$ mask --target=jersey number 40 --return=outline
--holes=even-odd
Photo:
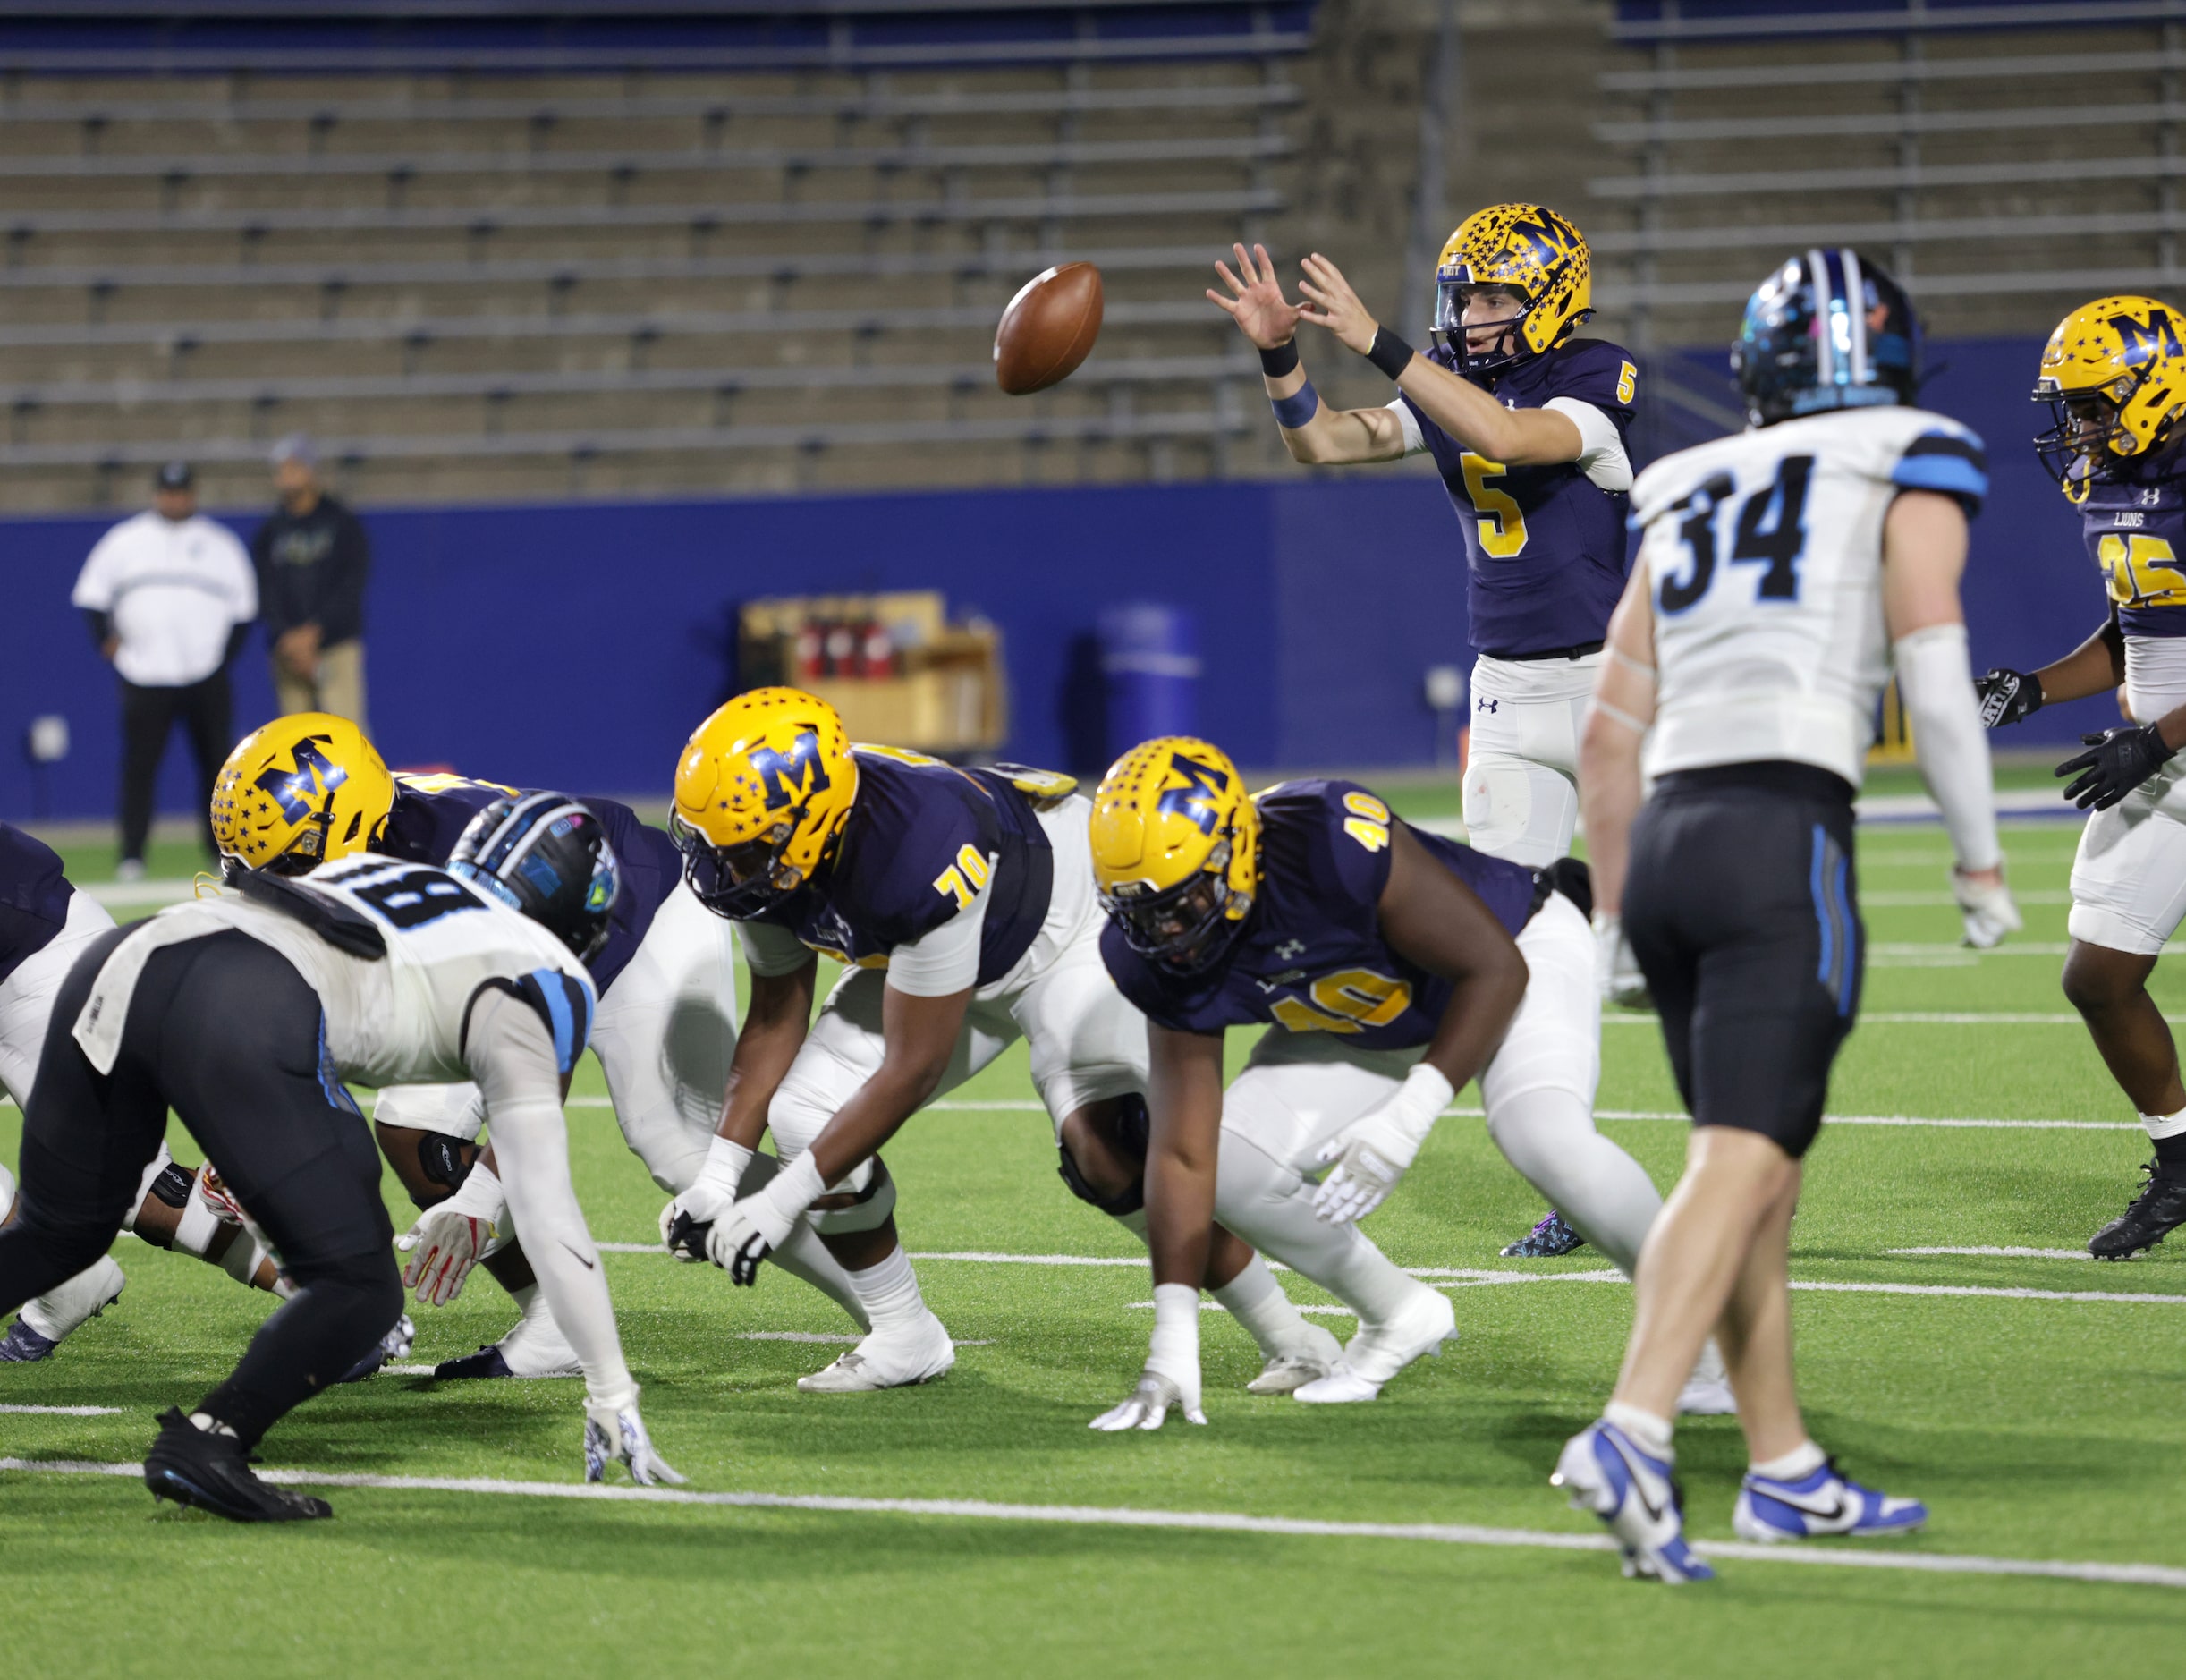
[[[1798,564],[1806,543],[1804,514],[1814,456],[1800,454],[1781,458],[1775,480],[1749,493],[1739,506],[1727,562],[1764,565],[1755,593],[1763,600],[1797,601],[1799,591]],[[1739,499],[1739,488],[1733,476],[1724,471],[1709,479],[1668,511],[1683,514],[1676,528],[1689,561],[1682,575],[1665,573],[1660,580],[1656,603],[1659,612],[1673,616],[1690,610],[1709,592],[1718,571],[1718,515]]]

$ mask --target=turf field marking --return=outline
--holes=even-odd
[[[1127,1258],[1075,1256],[1054,1254],[1022,1254],[986,1252],[913,1252],[908,1257],[916,1260],[933,1260],[989,1264],[1018,1264],[1066,1267],[1128,1268],[1144,1268],[1149,1263],[1144,1255]]]
[[[620,1243],[600,1242],[595,1243],[595,1247],[601,1252],[629,1253],[655,1253],[665,1254],[668,1252],[663,1243],[657,1241],[650,1243]]]
[[[2089,1260],[2094,1257],[2085,1249],[2071,1250],[2019,1246],[1924,1246],[1885,1250],[1891,1255],[2029,1258],[2072,1260]]]
[[[1938,891],[1902,890],[1885,890],[1859,893],[1860,904],[1866,908],[1957,907],[1953,894]],[[2061,889],[2014,890],[2013,900],[2021,905],[2060,906],[2071,904],[2070,891]]]
[[[123,1413],[124,1408],[93,1405],[12,1404],[0,1404],[0,1413],[58,1415],[80,1417],[118,1415]]]
[[[1617,1550],[1609,1536],[1462,1524],[1364,1523],[1266,1516],[1226,1512],[999,1503],[968,1499],[898,1499],[644,1487],[621,1483],[543,1482],[481,1478],[413,1477],[270,1469],[259,1472],[264,1480],[281,1485],[737,1508],[779,1509],[859,1515],[886,1515],[1190,1532],[1238,1532],[1286,1537],[1409,1540],[1444,1545],[1601,1553]],[[2186,1590],[2186,1568],[2147,1563],[2097,1563],[1822,1546],[1807,1548],[1702,1540],[1693,1548],[1709,1557],[1759,1563],[1935,1574],[2046,1578]],[[141,1464],[0,1458],[0,1472],[139,1479]]]

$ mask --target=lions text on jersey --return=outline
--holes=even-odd
[[[682,857],[666,834],[644,825],[629,807],[611,800],[586,796],[579,801],[601,819],[622,873],[622,887],[611,912],[609,939],[593,959],[591,969],[597,988],[604,993],[633,957],[660,907],[682,878]],[[382,836],[371,847],[377,854],[436,865],[445,864],[471,818],[495,800],[517,795],[516,788],[454,776],[398,774],[394,778],[395,794]]]
[[[852,965],[885,968],[889,953],[951,921],[987,888],[977,982],[982,988],[1005,977],[1031,946],[1047,915],[1055,870],[1051,844],[1025,795],[1001,774],[954,768],[914,753],[860,744],[852,748],[858,769],[857,797],[832,857],[801,889],[749,919],[786,929],[808,947]]]
[[[1882,406],[1834,411],[1784,421],[1685,450],[1642,471],[1631,496],[1655,618],[1658,707],[1644,754],[1649,775],[1716,765],[1784,759],[1814,765],[1859,786],[1890,660],[1882,603],[1882,525],[1895,495],[1907,488],[1950,494],[1976,512],[1987,488],[1981,440],[1957,421],[1913,408]]]
[[[1201,973],[1178,974],[1133,953],[1113,923],[1101,935],[1101,955],[1119,988],[1151,1022],[1176,1031],[1216,1034],[1229,1027],[1269,1022],[1294,1032],[1329,1031],[1360,1049],[1417,1048],[1431,1041],[1453,988],[1450,980],[1419,969],[1391,948],[1379,929],[1379,903],[1389,877],[1391,812],[1379,799],[1352,782],[1304,779],[1277,785],[1254,797],[1260,820],[1258,897],[1245,928],[1222,959]],[[1528,922],[1536,898],[1533,871],[1415,829],[1416,841],[1476,893],[1513,936]]]
[[[1495,398],[1512,408],[1560,407],[1571,412],[1588,446],[1577,461],[1509,468],[1469,451],[1425,416],[1408,395],[1393,404],[1405,420],[1408,448],[1431,453],[1459,516],[1470,562],[1468,600],[1472,646],[1490,658],[1514,658],[1601,641],[1626,577],[1626,516],[1631,473],[1623,449],[1634,413],[1636,364],[1623,348],[1600,341],[1580,339],[1525,361],[1496,378],[1491,388]],[[1616,441],[1586,436],[1600,424],[1584,412],[1590,408],[1607,419]],[[1453,360],[1446,346],[1430,357],[1446,369]]]

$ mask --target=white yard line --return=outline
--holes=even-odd
[[[282,1485],[623,1503],[633,1503],[1168,1531],[1262,1534],[1287,1538],[1401,1540],[1457,1546],[1608,1553],[1617,1548],[1607,1535],[1452,1524],[1343,1522],[1221,1512],[1004,1503],[967,1499],[901,1499],[641,1487],[623,1483],[575,1483],[265,1470],[263,1479]],[[1746,1562],[1930,1574],[2038,1578],[2186,1590],[2186,1568],[2155,1564],[2030,1559],[1882,1548],[1776,1546],[1702,1540],[1693,1548],[1707,1557]],[[143,1474],[140,1464],[0,1458],[0,1472],[136,1479]]]
[[[0,1413],[53,1415],[84,1417],[121,1415],[124,1408],[92,1405],[66,1405],[16,1404],[0,1404]]]
[[[1858,896],[1861,909],[1886,908],[1955,907],[1957,902],[1951,893],[1942,891],[1884,890],[1859,892]],[[2063,889],[2015,890],[2012,895],[2014,901],[2020,905],[2060,906],[2071,904],[2070,891]]]
[[[2021,1258],[2081,1261],[2093,1260],[2093,1256],[2084,1249],[2056,1249],[2007,1245],[2004,1246],[1929,1246],[1894,1248],[1885,1251],[1890,1255]]]

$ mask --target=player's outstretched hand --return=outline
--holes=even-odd
[[[396,1247],[410,1255],[401,1279],[421,1303],[442,1307],[453,1301],[494,1235],[493,1222],[445,1202],[423,1212],[410,1231],[396,1239]]]
[[[710,1144],[708,1156],[695,1182],[665,1206],[658,1223],[664,1246],[680,1261],[695,1262],[708,1259],[706,1245],[709,1227],[734,1204],[741,1178],[754,1151],[718,1136]]]
[[[1992,669],[1975,680],[1978,715],[1984,728],[1994,729],[2019,722],[2039,709],[2044,701],[2040,683],[2030,675],[2000,667]]]
[[[1235,273],[1219,259],[1214,267],[1229,292],[1227,296],[1209,287],[1205,295],[1229,314],[1250,342],[1261,350],[1273,350],[1292,339],[1301,310],[1284,298],[1280,283],[1265,247],[1256,244],[1250,254],[1241,243],[1233,246],[1239,267]]]
[[[1978,949],[1994,948],[2009,934],[2020,931],[2024,923],[1999,869],[1994,883],[1982,882],[1954,867],[1951,874],[1954,896],[1962,916],[1962,946]]]
[[[2057,766],[2054,774],[2059,777],[2080,773],[2064,790],[2064,797],[2082,810],[2106,810],[2117,804],[2175,756],[2176,750],[2165,743],[2156,724],[2134,727],[2122,726],[2080,737],[2088,750]]]
[[[1416,1157],[1419,1143],[1379,1108],[1348,1124],[1316,1153],[1317,1165],[1334,1164],[1316,1190],[1313,1205],[1317,1216],[1332,1224],[1352,1223],[1369,1215],[1386,1200]]]
[[[588,1404],[585,1433],[586,1481],[604,1481],[607,1464],[619,1462],[628,1467],[633,1480],[641,1485],[683,1484],[687,1480],[657,1455],[639,1413],[635,1396],[623,1406],[598,1406]]]
[[[1187,1376],[1165,1374],[1148,1363],[1131,1397],[1092,1420],[1089,1428],[1105,1432],[1160,1430],[1173,1406],[1191,1424],[1206,1425],[1207,1420],[1201,1409],[1199,1374],[1196,1369]]]
[[[1304,276],[1298,288],[1311,306],[1300,310],[1300,318],[1329,330],[1348,348],[1362,355],[1372,349],[1379,327],[1335,265],[1316,252],[1301,260]]]

